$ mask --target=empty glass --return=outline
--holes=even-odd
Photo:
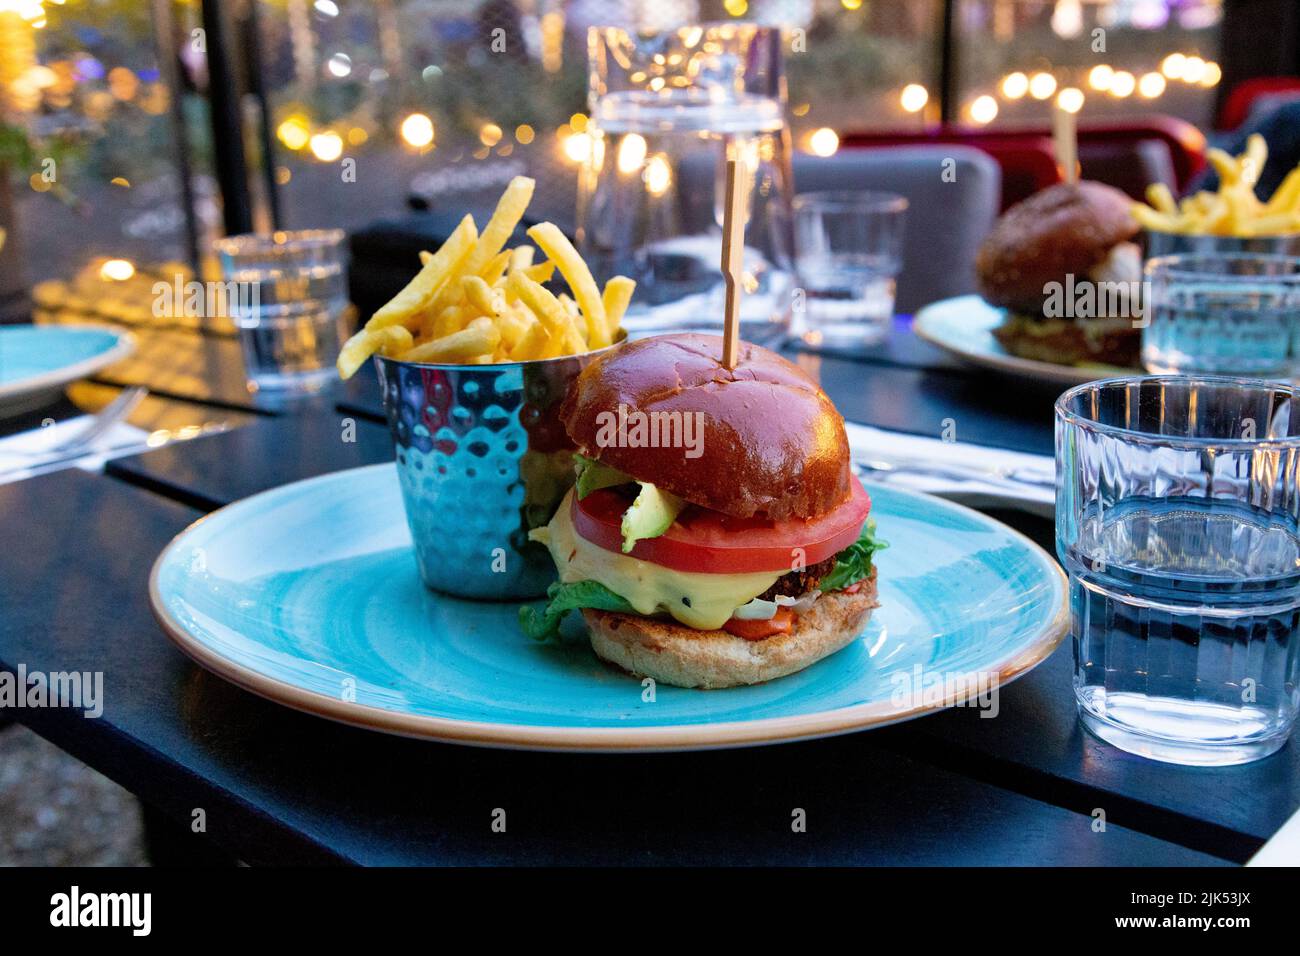
[[[1291,378],[1298,372],[1300,345],[1300,257],[1245,253],[1192,254],[1151,258],[1144,267],[1148,283],[1147,324],[1142,333],[1142,362],[1150,372],[1224,374],[1271,378]]]
[[[797,286],[794,295],[793,320],[796,333],[807,346],[848,349],[881,341],[888,333],[894,309],[897,276],[901,268],[904,221],[908,203],[904,197],[888,193],[865,191],[835,191],[799,194],[794,201]]]
[[[221,264],[229,315],[239,331],[249,388],[253,391],[315,391],[338,377],[334,367],[344,334],[344,320],[349,308],[343,245],[344,231],[335,229],[234,236],[215,242]]]
[[[1262,758],[1284,745],[1296,718],[1300,656],[1300,405],[1295,387],[1246,379],[1165,376],[1101,380],[1066,391],[1056,404],[1057,553],[1069,573],[1076,695],[1082,722],[1094,734],[1120,748],[1158,760],[1195,765],[1229,765]]]
[[[580,180],[577,233],[580,249],[600,283],[620,272],[637,280],[637,293],[623,323],[633,335],[668,329],[721,330],[724,298],[721,255],[726,159],[735,158],[743,163],[749,188],[742,197],[746,225],[740,317],[742,335],[753,342],[770,342],[785,336],[791,307],[791,179],[780,29],[739,22],[688,26],[657,32],[641,32],[621,27],[593,27],[589,30],[591,142]]]

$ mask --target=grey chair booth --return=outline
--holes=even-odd
[[[833,190],[880,190],[900,194],[909,201],[904,238],[903,269],[899,279],[896,310],[907,314],[930,302],[975,291],[974,259],[979,245],[991,228],[1000,204],[1001,175],[996,162],[981,150],[958,145],[846,149],[828,158],[797,155],[792,163],[796,193]],[[712,214],[712,163],[698,166],[689,159],[681,171],[686,220],[700,228]]]

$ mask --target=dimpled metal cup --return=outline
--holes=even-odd
[[[546,524],[573,481],[572,445],[557,414],[569,385],[592,359],[607,349],[581,355],[529,362],[488,365],[426,365],[375,357],[386,413],[396,448],[397,469],[421,578],[433,590],[463,597],[500,600],[533,598],[543,595],[556,574],[546,547],[528,540],[529,530]]]

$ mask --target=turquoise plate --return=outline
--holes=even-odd
[[[217,511],[180,534],[157,559],[149,582],[154,611],[169,636],[200,664],[241,686],[283,704],[348,723],[416,737],[514,748],[617,751],[694,749],[747,745],[822,736],[891,723],[962,702],[971,695],[954,677],[978,674],[997,687],[1040,662],[1057,646],[1068,626],[1065,579],[1055,561],[1032,542],[989,517],[930,496],[870,485],[879,531],[892,545],[878,556],[881,605],[857,642],[804,671],[763,685],[712,691],[654,688],[600,663],[583,639],[562,645],[533,643],[517,629],[517,605],[453,599],[424,589],[417,573],[394,465],[378,465],[315,478],[262,493]],[[908,680],[920,694],[904,695]]]
[[[0,329],[0,411],[12,413],[36,406],[53,397],[65,386],[128,356],[133,349],[133,341],[127,333],[96,326],[13,326]]]
[[[966,363],[1053,385],[1070,386],[1119,375],[1138,374],[1135,370],[1103,365],[1080,366],[1057,364],[1022,358],[1009,354],[991,333],[1004,321],[1005,311],[992,306],[975,294],[938,301],[920,309],[914,318],[913,329],[916,335]]]

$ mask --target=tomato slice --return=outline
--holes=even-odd
[[[795,614],[787,607],[779,607],[771,620],[748,620],[732,618],[723,625],[723,630],[749,641],[760,641],[777,634],[790,632]]]
[[[827,560],[857,540],[870,510],[870,498],[856,477],[852,477],[850,498],[826,515],[810,520],[794,518],[777,521],[765,517],[737,518],[693,505],[688,506],[662,536],[637,541],[630,556],[679,571],[718,574],[792,570],[797,556],[805,567]],[[630,501],[614,489],[601,489],[580,500],[572,495],[571,516],[578,535],[606,550],[621,554],[621,519]]]

